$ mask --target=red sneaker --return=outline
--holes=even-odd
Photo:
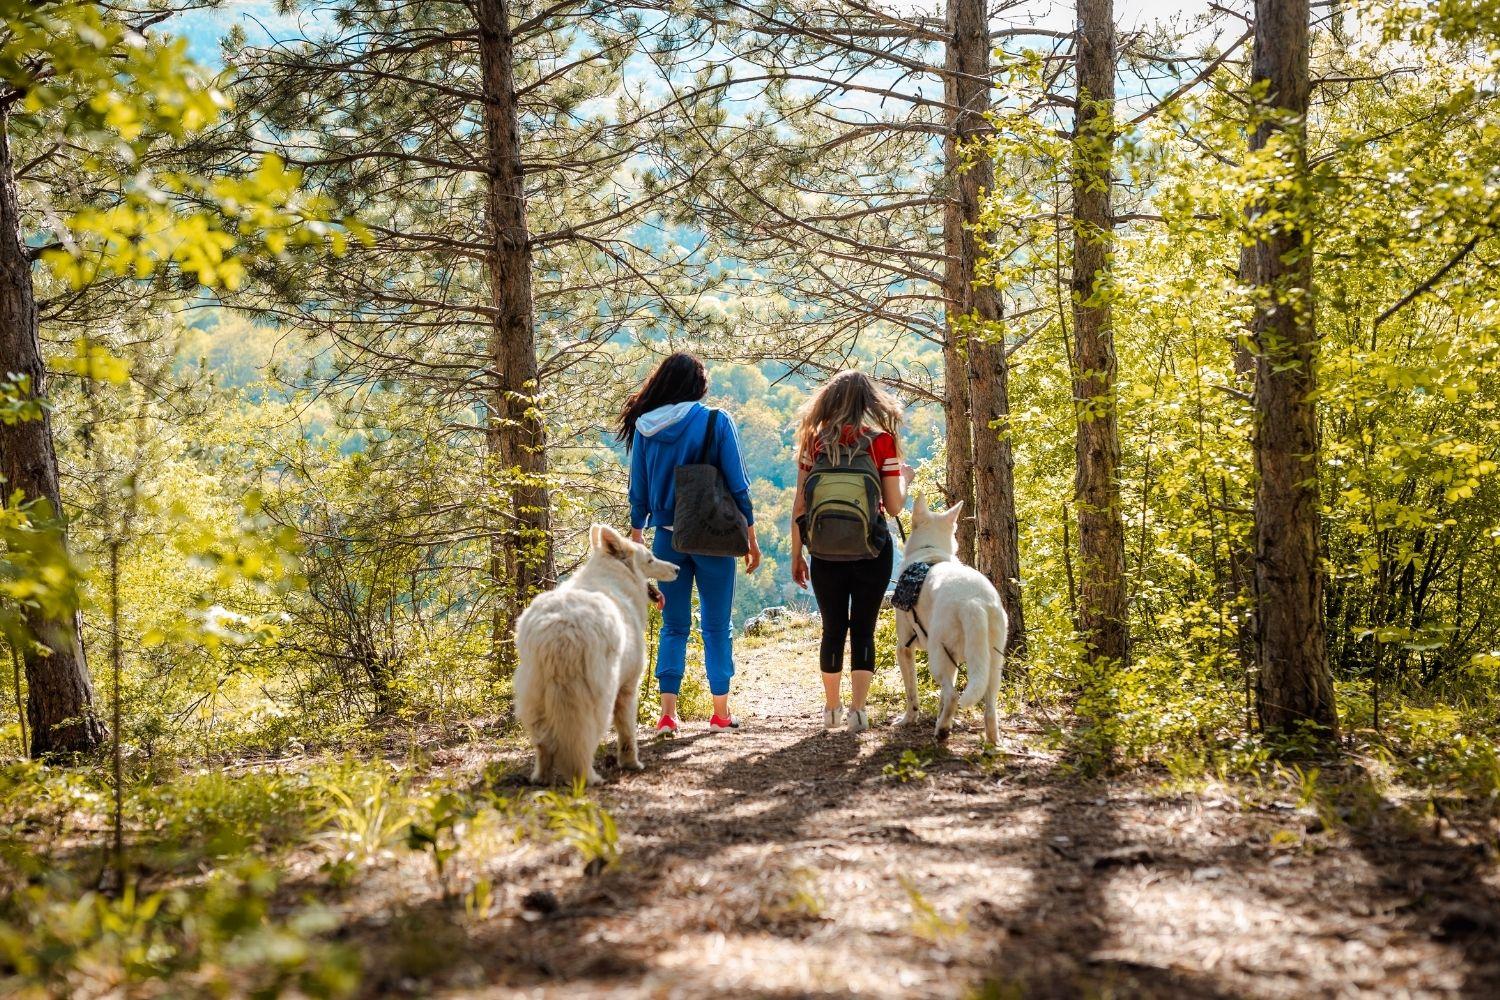
[[[671,715],[663,714],[660,719],[655,728],[655,732],[660,735],[677,735],[680,725],[677,719]]]
[[[708,729],[713,732],[720,731],[727,731],[740,728],[740,721],[732,716],[724,717],[714,714],[709,721]]]

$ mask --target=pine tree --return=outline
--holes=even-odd
[[[322,261],[296,261],[265,277],[278,292],[241,301],[334,342],[339,362],[318,376],[326,385],[390,395],[448,415],[457,462],[448,503],[413,535],[436,544],[457,537],[490,539],[492,649],[501,671],[511,662],[511,624],[530,596],[556,579],[549,437],[603,394],[614,398],[618,341],[654,330],[663,322],[709,326],[695,304],[715,284],[704,263],[659,224],[673,188],[656,181],[667,113],[693,107],[693,98],[656,98],[650,87],[693,42],[669,15],[649,5],[468,3],[391,4],[377,0],[341,0],[327,33],[291,47],[243,48],[234,54],[241,106],[249,111],[220,153],[231,157],[237,148],[273,148],[305,171],[309,181],[365,219],[375,238],[330,268]],[[655,69],[638,61],[649,49]]]
[[[723,165],[690,190],[696,218],[744,264],[741,275],[761,329],[735,355],[751,360],[783,360],[799,371],[820,376],[861,351],[878,359],[875,373],[913,397],[941,404],[946,418],[946,499],[974,513],[960,524],[960,554],[990,575],[1007,599],[1013,652],[1025,643],[1009,432],[1008,352],[998,325],[1003,313],[999,292],[977,277],[984,244],[980,215],[994,172],[981,143],[990,130],[992,47],[1005,39],[1058,33],[996,25],[982,0],[953,0],[941,18],[897,15],[860,4],[713,4],[700,14],[732,56],[719,69],[738,81],[741,99],[754,92],[761,110],[694,124],[687,132],[702,157]],[[932,355],[941,357],[941,373],[932,372]]]
[[[1117,66],[1113,0],[1077,0],[1078,33],[1075,58],[1076,102],[1072,165],[1073,256],[1071,286],[1075,352],[1074,370],[1077,417],[1075,498],[1080,565],[1079,633],[1092,659],[1108,663],[1124,663],[1128,652],[1124,538],[1119,479],[1120,449],[1115,386],[1117,367],[1112,320],[1110,271],[1115,222],[1112,205],[1112,176],[1116,131],[1114,107]]]
[[[1324,613],[1325,569],[1320,518],[1318,415],[1315,398],[1317,337],[1312,297],[1313,240],[1306,143],[1309,90],[1309,9],[1307,0],[1257,0],[1252,78],[1261,116],[1251,140],[1252,153],[1274,157],[1275,169],[1250,213],[1255,242],[1256,309],[1252,327],[1256,350],[1255,513],[1259,717],[1263,730],[1286,731],[1305,723],[1328,735],[1337,734],[1338,722],[1328,661]]]

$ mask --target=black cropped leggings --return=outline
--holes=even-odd
[[[851,561],[830,561],[812,557],[811,562],[811,584],[822,618],[822,635],[820,651],[820,667],[823,673],[841,673],[846,636],[851,649],[851,670],[875,671],[875,632],[878,615],[891,578],[893,563],[893,546],[889,538],[880,554],[870,559]]]

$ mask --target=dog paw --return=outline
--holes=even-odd
[[[626,761],[621,763],[620,768],[624,770],[640,772],[645,770],[645,765],[637,759],[632,761]]]
[[[902,726],[909,726],[917,724],[919,720],[918,712],[916,708],[908,708],[904,714],[900,718],[898,724]]]
[[[950,728],[940,726],[935,729],[935,737],[938,742],[944,742],[949,738],[950,732]]]

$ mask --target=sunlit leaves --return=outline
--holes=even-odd
[[[71,287],[82,287],[102,276],[150,277],[169,263],[207,287],[235,289],[243,283],[247,256],[262,252],[277,256],[289,247],[327,244],[332,253],[342,253],[349,231],[335,223],[329,201],[300,193],[301,177],[274,156],[266,156],[243,175],[200,177],[189,172],[155,173],[145,165],[153,144],[183,140],[216,123],[228,102],[211,80],[186,56],[186,39],[137,34],[120,15],[97,4],[69,1],[36,3],[2,0],[0,15],[6,30],[0,44],[0,77],[19,94],[22,114],[9,122],[13,131],[49,131],[93,152],[84,155],[86,167],[96,176],[118,171],[115,198],[81,207],[62,220],[41,259]]]
[[[127,381],[130,371],[129,362],[114,355],[104,345],[86,338],[81,338],[75,342],[74,355],[54,358],[49,364],[56,371],[69,373],[79,377],[119,385]]]
[[[44,400],[36,396],[31,385],[31,376],[12,374],[0,381],[0,423],[14,425],[18,423],[41,419],[46,410],[47,404]]]
[[[329,198],[302,192],[300,172],[288,169],[278,157],[267,154],[251,174],[205,178],[185,174],[163,175],[154,187],[133,181],[112,206],[82,208],[70,218],[65,245],[46,250],[41,258],[62,278],[78,288],[103,275],[123,275],[145,280],[165,264],[172,264],[205,286],[235,290],[243,284],[247,256],[263,251],[276,256],[291,247],[327,245],[332,253],[344,252],[350,232],[365,243],[371,240],[368,230],[356,223],[335,223]],[[213,211],[182,211],[181,198],[214,206]]]
[[[23,648],[23,644],[32,640],[23,629],[24,612],[29,610],[53,621],[69,623],[79,605],[79,573],[64,544],[63,525],[45,499],[28,501],[16,490],[5,496],[0,507],[0,632],[14,648]]]

